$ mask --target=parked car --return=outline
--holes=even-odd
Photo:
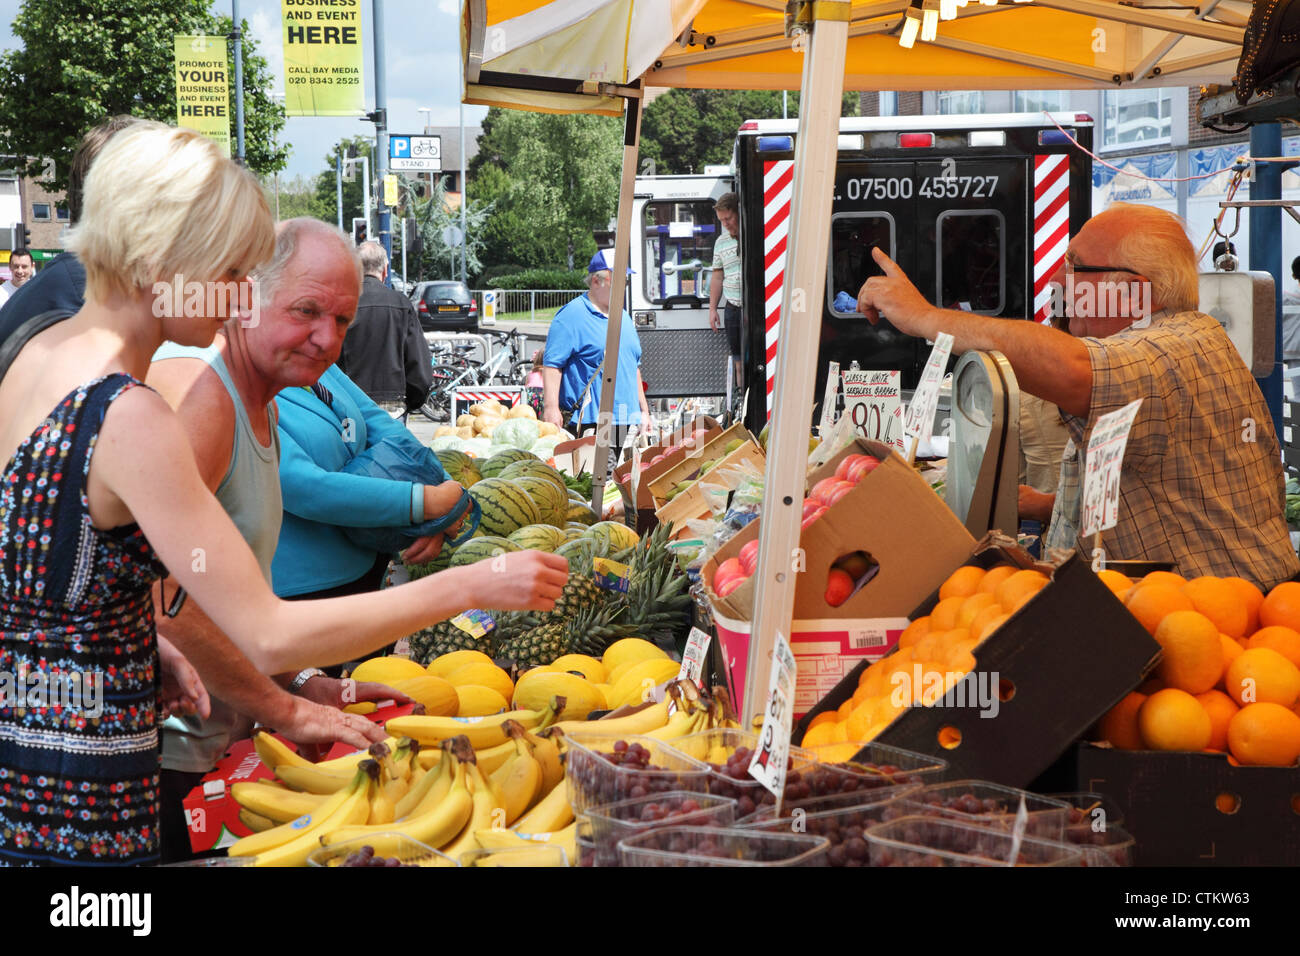
[[[411,297],[416,306],[422,328],[426,331],[478,331],[478,306],[466,283],[458,281],[439,280],[418,283]]]

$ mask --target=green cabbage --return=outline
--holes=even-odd
[[[515,419],[506,419],[496,426],[492,435],[492,445],[527,450],[539,440],[539,424],[535,419],[523,418]]]

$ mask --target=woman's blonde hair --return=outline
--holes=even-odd
[[[274,224],[260,186],[249,172],[223,156],[214,143],[196,132],[142,120],[115,134],[99,154],[86,177],[81,221],[74,226],[66,244],[86,267],[88,300],[104,301],[115,293],[129,295],[180,276],[182,282],[228,281],[233,274],[242,278],[271,257],[274,250]]]

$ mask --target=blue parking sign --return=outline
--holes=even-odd
[[[390,136],[389,140],[390,148],[390,158],[406,158],[410,157],[410,136]]]

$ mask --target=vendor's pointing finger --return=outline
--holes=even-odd
[[[872,248],[872,256],[875,261],[882,269],[886,275],[891,277],[905,275],[901,269],[878,245]]]

